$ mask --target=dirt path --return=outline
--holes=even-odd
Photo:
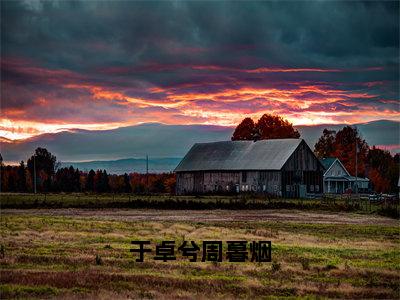
[[[365,215],[349,213],[318,212],[294,210],[192,210],[167,210],[145,209],[5,209],[0,211],[2,215],[22,215],[63,216],[125,221],[179,221],[202,222],[207,222],[254,221],[277,221],[281,222],[343,224],[387,225],[400,226],[400,221],[384,217],[372,215]]]

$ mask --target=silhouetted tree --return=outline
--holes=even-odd
[[[85,187],[86,191],[93,192],[95,191],[95,177],[96,173],[91,169],[88,174],[87,177]]]
[[[34,180],[33,176],[34,172],[34,159],[35,161],[36,169],[37,185],[39,190],[49,191],[51,187],[52,179],[55,173],[56,163],[57,161],[55,156],[50,153],[47,149],[38,147],[35,151],[35,155],[28,159],[27,163],[28,169],[32,176],[33,180]]]
[[[324,129],[323,134],[319,139],[314,148],[314,152],[318,158],[324,158],[331,157],[335,151],[334,144],[335,143],[336,131],[332,130]]]
[[[17,188],[19,192],[27,192],[26,172],[26,169],[24,161],[21,161],[17,171]]]
[[[127,193],[131,193],[132,191],[132,187],[131,187],[129,175],[126,172],[123,176],[124,187],[124,191],[123,192]]]
[[[295,138],[299,138],[300,136],[299,132],[295,129],[293,127],[292,123],[291,123],[279,116],[272,115],[268,114],[264,114],[258,121],[255,125],[251,118],[246,118],[237,126],[231,139],[234,140],[242,140],[265,139],[274,139]]]
[[[106,170],[98,170],[96,173],[95,181],[96,191],[100,193],[105,193],[110,191],[109,180]]]

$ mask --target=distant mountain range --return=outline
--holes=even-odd
[[[79,168],[79,170],[87,171],[101,169],[105,169],[108,173],[115,174],[120,174],[136,172],[142,173],[146,173],[146,159],[139,159],[130,158],[126,159],[122,159],[109,161],[100,161],[78,162],[62,162],[61,165],[63,167],[68,167],[72,165],[75,168]],[[156,158],[148,160],[148,169],[150,173],[155,173],[170,172],[174,170],[181,160],[181,158]]]
[[[27,159],[37,147],[44,147],[57,156],[58,160],[62,161],[64,165],[72,165],[81,169],[105,169],[111,173],[120,173],[138,171],[142,173],[145,169],[145,156],[149,155],[149,165],[150,171],[159,172],[173,170],[180,160],[194,143],[229,140],[235,128],[229,127],[206,125],[168,125],[156,123],[149,123],[133,126],[125,127],[109,130],[99,130],[95,131],[83,130],[75,130],[37,136],[26,140],[14,141],[0,139],[1,153],[5,162],[16,162]],[[371,145],[379,145],[393,152],[400,152],[400,122],[383,120],[361,124],[356,124],[363,138]],[[312,149],[325,128],[340,130],[346,124],[326,125],[298,126],[296,127]]]

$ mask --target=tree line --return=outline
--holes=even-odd
[[[102,193],[174,193],[175,189],[175,177],[173,173],[149,174],[134,173],[119,175],[113,174],[109,174],[104,170],[91,170],[87,173],[72,166],[59,168],[60,164],[54,155],[44,148],[37,148],[34,155],[29,158],[26,164],[22,160],[18,166],[3,165],[3,160],[0,153],[0,158],[1,192],[34,192],[36,183],[36,190],[41,193],[56,192],[64,192],[68,193],[75,192]]]

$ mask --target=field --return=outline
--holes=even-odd
[[[398,220],[365,213],[334,212],[306,210],[186,210],[62,208],[21,209],[7,208],[1,211],[1,247],[0,251],[1,277],[1,298],[63,298],[78,299],[83,297],[96,299],[123,298],[252,298],[297,297],[384,298],[397,299],[400,295],[400,229]],[[190,262],[176,251],[177,260],[165,262],[154,260],[155,245],[164,240],[176,241],[176,249],[183,240],[194,241],[201,247],[201,242],[207,240],[240,240],[251,241],[272,240],[272,262],[257,263],[248,261],[244,263],[227,262],[225,258],[226,243],[224,243],[224,262]],[[146,253],[144,263],[136,262],[137,253],[130,253],[132,240],[150,240],[153,253]]]

